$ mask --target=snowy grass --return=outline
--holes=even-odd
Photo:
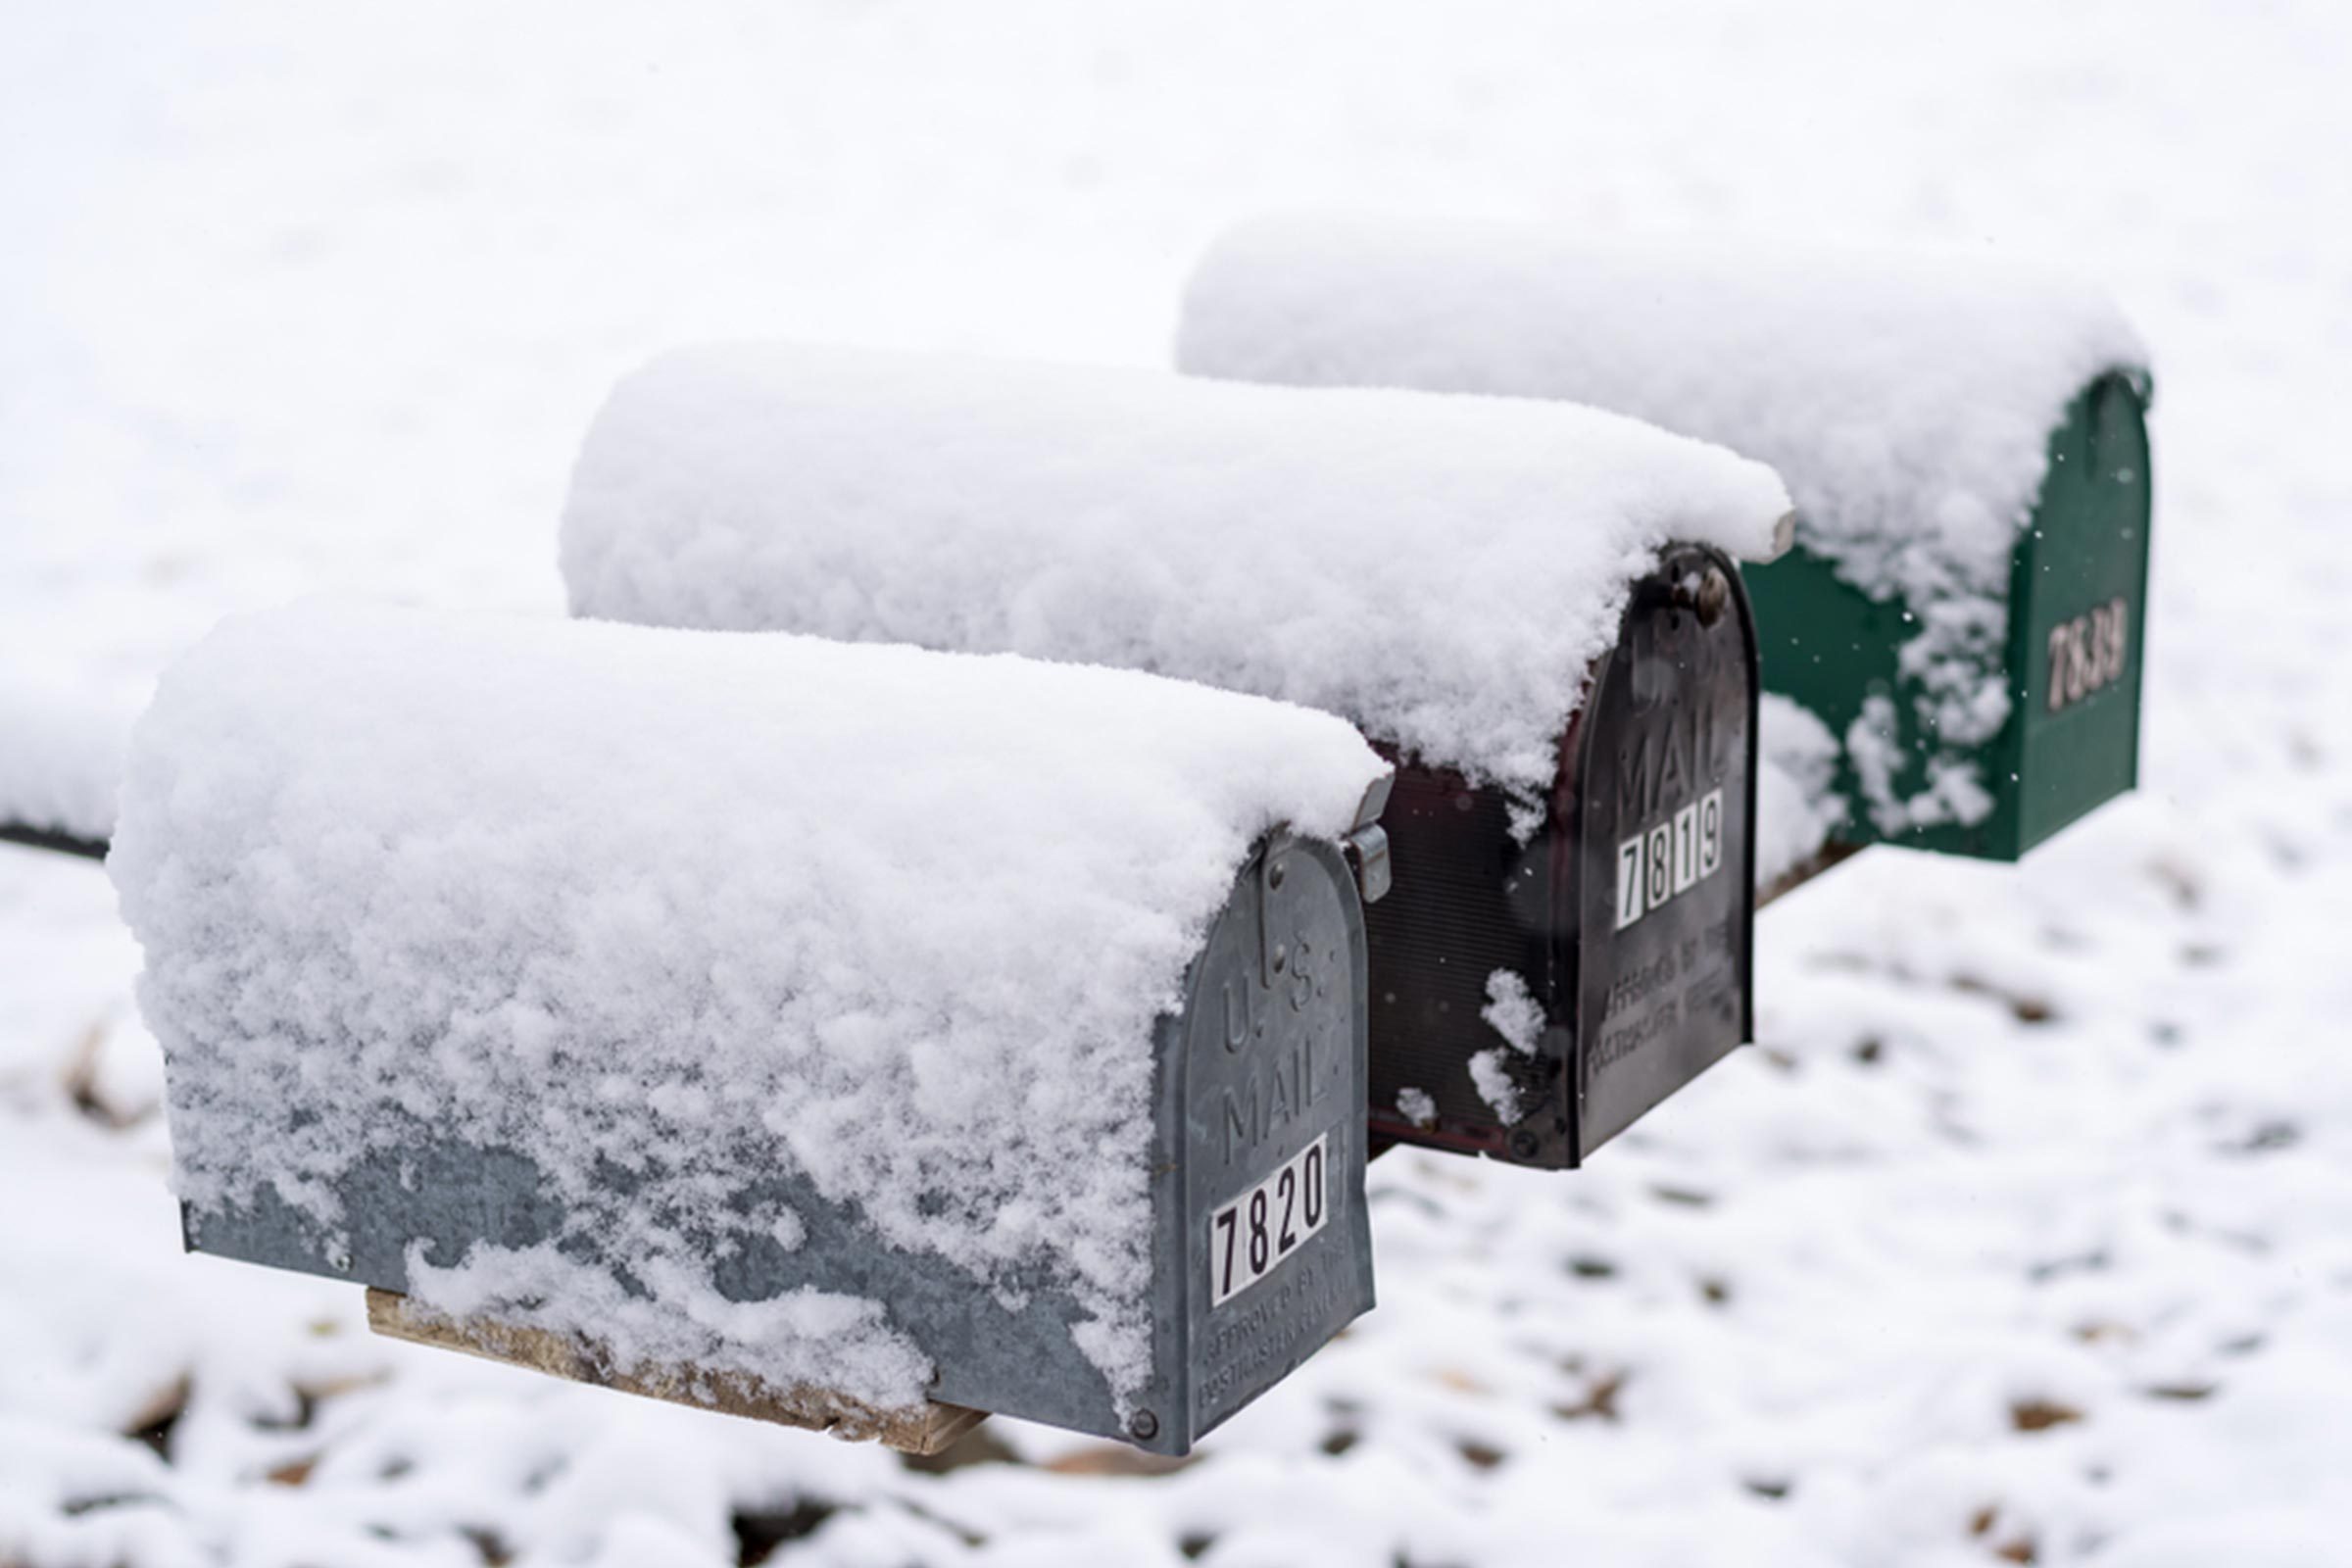
[[[353,584],[450,604],[555,605],[554,529],[569,456],[599,397],[626,367],[675,340],[768,335],[1164,365],[1182,276],[1234,216],[1288,203],[1528,214],[1619,232],[1716,225],[2052,256],[2114,285],[2162,365],[2146,788],[2006,871],[1875,850],[1768,910],[1758,927],[1762,1038],[1571,1177],[1399,1153],[1374,1167],[1381,1307],[1173,1472],[1010,1423],[943,1475],[868,1450],[569,1387],[367,1337],[353,1291],[179,1255],[129,942],[90,866],[0,849],[0,1562],[37,1567],[524,1563],[1388,1564],[2335,1565],[2352,1516],[2352,755],[2342,366],[2352,355],[2351,35],[2336,4],[1985,5],[1927,26],[1912,10],[1843,4],[1086,7],[733,6],[611,17],[551,8],[20,8],[0,71],[0,755],[71,758],[59,711],[103,747],[158,662],[226,609]]]

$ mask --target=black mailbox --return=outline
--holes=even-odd
[[[1384,1137],[1547,1166],[1569,1167],[1750,1036],[1756,657],[1752,622],[1737,570],[1715,550],[1672,548],[1635,584],[1615,647],[1593,663],[1588,698],[1561,735],[1559,774],[1532,837],[1520,837],[1514,801],[1448,770],[1401,764],[1385,821],[1398,883],[1368,916],[1374,982],[1370,1034],[1373,1129]]]

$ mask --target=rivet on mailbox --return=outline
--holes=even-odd
[[[722,636],[327,605],[232,619],[170,672],[137,734],[112,866],[147,962],[142,1004],[165,1047],[184,1234],[191,1250],[367,1284],[378,1329],[630,1391],[930,1452],[993,1410],[1180,1453],[1372,1305],[1364,1193],[1364,943],[1354,862],[1374,864],[1386,763],[1333,716],[1142,674],[775,637]]]
[[[1766,883],[1801,878],[1826,833],[1844,846],[1880,841],[2010,860],[2134,783],[2151,506],[2146,351],[2109,298],[2071,280],[1982,260],[1712,246],[1615,247],[1536,225],[1299,217],[1255,220],[1222,238],[1193,279],[1180,355],[1189,371],[1292,385],[1379,385],[1563,400],[1616,410],[1761,458],[1782,472],[1798,507],[1794,550],[1749,572],[1765,683]]]
[[[1753,631],[1735,564],[1785,548],[1788,494],[1763,466],[1618,416],[1547,404],[1377,391],[1306,392],[1144,373],[749,345],[675,353],[624,381],[597,419],[575,471],[563,536],[566,581],[576,613],[656,624],[787,630],[1139,667],[1322,708],[1352,720],[1400,763],[1383,825],[1397,889],[1369,912],[1371,1118],[1382,1135],[1543,1165],[1570,1165],[1747,1037],[1756,693]]]

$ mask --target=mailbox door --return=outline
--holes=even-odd
[[[2021,543],[2013,579],[2010,659],[2018,679],[2012,722],[2018,753],[2014,844],[2021,855],[2097,806],[2136,785],[2142,659],[2152,502],[2149,450],[2141,390],[2121,375],[2104,377],[2082,396],[2052,443],[2052,461],[2033,528]]]
[[[1753,623],[1735,569],[1715,552],[1683,547],[1636,588],[1618,646],[1605,660],[1578,726],[1579,789],[1564,777],[1562,809],[1575,811],[1577,833],[1558,842],[1574,872],[1555,881],[1578,931],[1575,990],[1581,1023],[1572,1088],[1574,1163],[1750,1037],[1754,788],[1757,693]]]
[[[1143,1446],[1176,1454],[1280,1380],[1373,1303],[1373,1274],[1363,1182],[1366,1146],[1364,927],[1352,874],[1337,851],[1318,843],[1277,837],[1250,862],[1194,967],[1182,1055],[1183,1147],[1179,1234],[1162,1238],[1163,1270],[1179,1282],[1161,1318],[1183,1325],[1183,1407],[1131,1415],[1127,1435]]]

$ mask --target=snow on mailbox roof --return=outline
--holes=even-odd
[[[1161,671],[1332,710],[1427,759],[1528,791],[1547,787],[1591,660],[1613,642],[1629,580],[1669,538],[1712,543],[1740,557],[1769,556],[1789,502],[1763,466],[1615,415],[1522,401],[1440,398],[1404,392],[1297,393],[1139,371],[749,345],[677,351],[624,380],[596,420],[575,470],[562,536],[564,577],[576,612],[618,619],[1002,651]]]
[[[2006,592],[2011,552],[2044,477],[2047,440],[2073,397],[2103,370],[2145,368],[2146,349],[2105,294],[2068,279],[1976,257],[1605,243],[1541,224],[1298,214],[1251,220],[1223,235],[1195,273],[1185,303],[1178,360],[1188,372],[1248,381],[1335,386],[1385,386],[1569,400],[1613,409],[1744,453],[1777,466],[1798,505],[1797,537],[1868,593],[1924,600]]]
[[[824,1386],[886,1404],[920,1394],[920,1359],[859,1300],[787,1300],[765,1317],[711,1291],[710,1256],[679,1244],[675,1221],[789,1232],[793,1214],[730,1214],[709,1175],[753,1160],[801,1175],[829,1202],[854,1204],[898,1247],[935,1252],[990,1283],[1046,1273],[1096,1315],[1072,1333],[1119,1390],[1145,1372],[1151,1038],[1252,841],[1279,822],[1325,839],[1344,833],[1384,763],[1334,716],[1132,672],[817,642],[314,604],[228,620],[170,671],[135,733],[111,868],[146,958],[141,1004],[168,1053],[177,1189],[201,1213],[271,1189],[331,1231],[342,1224],[333,1178],[423,1122],[466,1144],[527,1153],[578,1227],[612,1241],[664,1309],[595,1321],[622,1353],[791,1379],[817,1353]],[[472,1309],[502,1277],[538,1296],[567,1259],[547,1248],[411,1270],[427,1304]],[[573,1306],[602,1312],[622,1299],[605,1275],[572,1280]],[[644,1184],[622,1202],[598,1173],[619,1167]]]

